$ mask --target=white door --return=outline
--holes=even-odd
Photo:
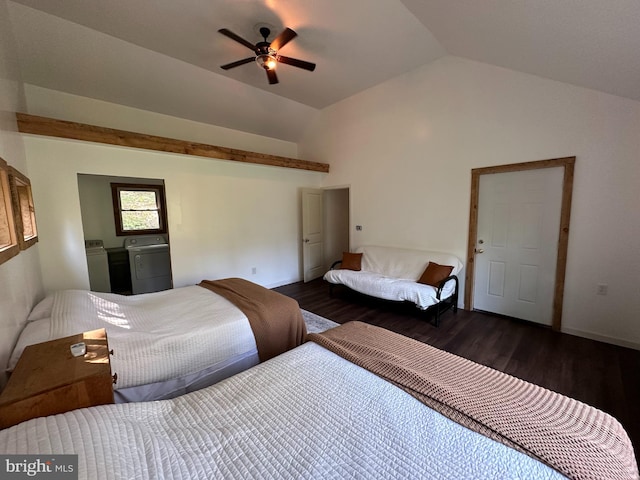
[[[562,198],[564,167],[538,169],[481,175],[479,181],[478,220],[476,245],[473,308],[548,325],[552,324],[555,277]]]
[[[325,273],[326,268],[324,264],[323,243],[323,191],[318,189],[302,189],[302,230],[303,252],[303,263],[304,281],[307,282],[319,277]]]

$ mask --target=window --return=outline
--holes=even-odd
[[[128,235],[162,233],[167,233],[166,220],[166,205],[163,185],[144,185],[111,183],[116,232],[117,236]]]
[[[38,241],[37,229],[36,225],[35,214],[30,181],[27,177],[14,168],[9,167],[9,178],[12,200],[12,205],[15,215],[15,224],[17,232],[18,241],[21,250],[27,249]]]
[[[0,265],[19,253],[20,249],[17,239],[15,224],[12,205],[9,178],[9,171],[7,163],[0,157]]]

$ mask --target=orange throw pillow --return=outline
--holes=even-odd
[[[452,270],[453,270],[453,266],[447,266],[438,264],[433,262],[429,262],[425,270],[422,275],[418,281],[418,283],[429,285],[434,287],[438,287],[439,283],[450,275]]]
[[[343,252],[342,262],[341,267],[343,269],[347,269],[356,271],[360,271],[361,267],[362,253],[357,253]]]

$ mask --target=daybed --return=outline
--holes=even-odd
[[[46,298],[33,309],[15,347],[9,363],[9,371],[14,368],[23,349],[28,345],[101,328],[106,328],[110,348],[115,352],[111,358],[112,372],[118,374],[114,395],[116,402],[142,401],[170,398],[205,387],[301,344],[307,334],[298,303],[291,298],[245,280],[235,278],[215,281],[204,281],[200,284],[158,292],[132,296],[76,290],[59,291]]]
[[[463,265],[455,255],[439,252],[428,251],[381,246],[360,246],[353,253],[345,252],[342,260],[335,261],[323,278],[330,283],[331,294],[333,294],[333,285],[343,285],[361,293],[386,300],[411,302],[422,310],[433,310],[435,314],[435,324],[439,326],[440,314],[450,308],[456,313],[458,300],[458,275]]]
[[[469,479],[638,479],[638,470],[630,440],[620,424],[609,415],[584,404],[392,332],[354,321],[320,334],[312,334],[307,343],[215,385],[172,400],[92,407],[54,416],[30,420],[0,432],[0,454],[40,454],[56,462],[56,454],[78,454],[79,479],[123,478],[228,479],[266,478]]]

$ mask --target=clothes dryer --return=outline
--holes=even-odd
[[[155,292],[172,288],[171,266],[169,244],[165,235],[142,235],[125,238],[124,247],[128,250],[131,275],[132,294]]]

